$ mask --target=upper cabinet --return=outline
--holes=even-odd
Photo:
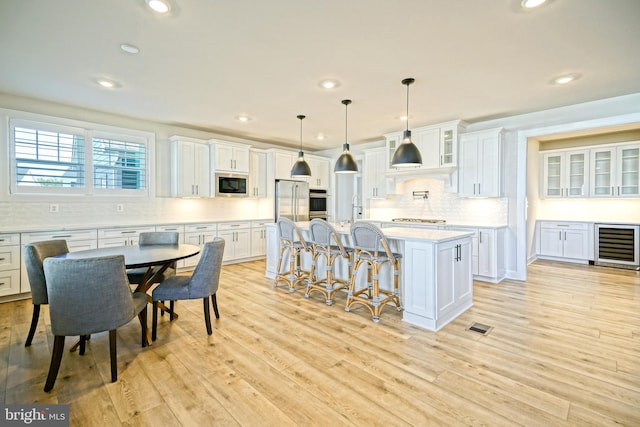
[[[271,152],[273,161],[274,175],[274,179],[291,179],[291,170],[294,164],[297,159],[297,153],[291,151],[277,150],[272,150]]]
[[[582,150],[560,151],[549,152],[542,154],[542,179],[543,197],[551,198],[572,197],[584,197],[588,196],[589,190],[588,180],[589,176],[589,150],[581,149]]]
[[[364,198],[386,198],[388,191],[388,180],[385,174],[387,170],[387,158],[385,148],[381,148],[375,149],[366,150],[364,154],[363,177],[363,194]]]
[[[465,197],[501,197],[501,189],[502,127],[481,131],[465,133],[460,136],[459,193]]]
[[[459,120],[439,124],[412,129],[412,140],[419,150],[422,156],[422,165],[417,168],[406,169],[407,173],[426,172],[434,170],[452,168],[458,167],[458,134],[466,129],[466,123]],[[385,135],[387,152],[387,165],[388,170],[397,170],[391,166],[391,160],[396,149],[402,141],[403,132],[402,131]]]
[[[267,152],[260,150],[251,149],[250,154],[249,193],[249,197],[267,197]]]
[[[191,138],[177,136],[173,136],[169,139],[171,143],[171,193],[173,197],[210,197],[209,184],[209,147],[205,141]]]
[[[249,174],[249,146],[247,145],[234,143],[212,139],[208,141],[211,147],[211,164],[215,172],[223,172],[245,174]]]
[[[590,176],[591,184],[591,197],[636,197],[640,196],[640,143],[636,143],[594,148],[591,149],[591,164],[592,164]]]
[[[309,165],[311,170],[311,176],[308,180],[310,188],[319,189],[329,189],[330,183],[330,163],[329,159],[317,156],[305,155],[305,159]]]

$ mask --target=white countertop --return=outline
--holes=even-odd
[[[457,239],[462,237],[473,236],[472,232],[465,231],[445,230],[403,227],[386,227],[381,229],[384,235],[390,239],[403,240],[426,241],[434,243],[439,243]],[[338,234],[350,234],[350,225],[345,225],[341,226],[339,223],[331,223]],[[301,230],[308,230],[310,222],[306,221],[297,223],[296,224]]]

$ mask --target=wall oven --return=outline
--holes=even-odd
[[[594,264],[598,265],[640,270],[640,225],[608,224],[595,224],[595,259]]]
[[[224,196],[229,197],[246,197],[248,194],[248,178],[246,175],[224,174],[215,173],[215,196],[218,197]]]
[[[328,197],[327,190],[315,189],[309,189],[309,218],[311,219],[318,218],[328,220]]]

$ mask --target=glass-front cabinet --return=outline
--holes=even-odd
[[[556,152],[543,154],[543,195],[548,198],[561,197],[587,197],[589,189],[588,184],[588,176],[589,150],[578,150],[576,151]]]
[[[593,165],[591,172],[591,197],[636,197],[640,196],[640,144],[630,144],[618,146],[595,148],[591,149],[591,161]]]

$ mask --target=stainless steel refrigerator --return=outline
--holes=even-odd
[[[303,181],[287,180],[275,180],[275,219],[282,217],[288,218],[294,221],[309,221],[309,184]]]

